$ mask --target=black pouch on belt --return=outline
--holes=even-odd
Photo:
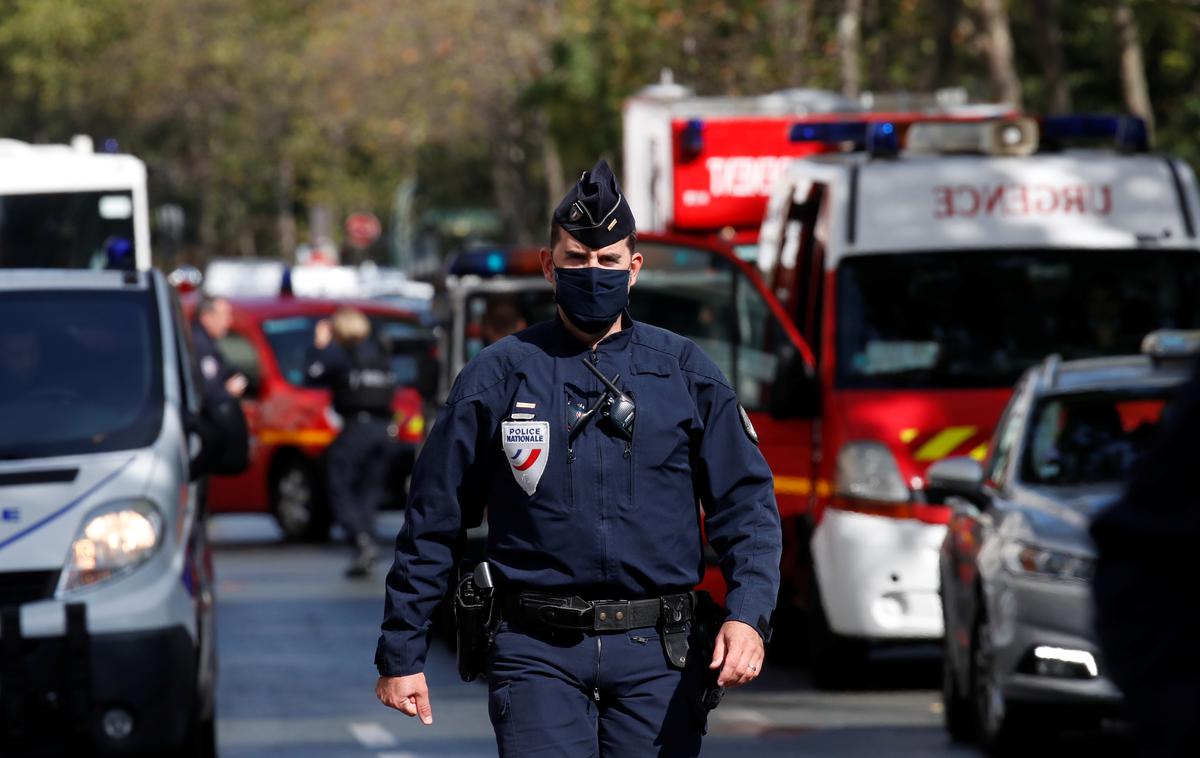
[[[471,566],[465,563],[459,567],[459,576],[456,586],[454,600],[456,635],[456,656],[458,672],[463,681],[469,682],[475,679],[485,670],[487,653],[491,640],[494,594],[493,589],[478,587]]]

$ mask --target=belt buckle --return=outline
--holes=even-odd
[[[552,627],[577,631],[584,631],[593,628],[594,610],[592,604],[576,596],[566,599],[566,603],[541,605],[533,609],[536,618],[542,623]]]

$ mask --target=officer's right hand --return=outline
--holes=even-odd
[[[380,676],[377,682],[376,694],[380,702],[409,716],[418,716],[424,724],[429,725],[433,723],[428,689],[424,672],[410,675],[394,677]]]

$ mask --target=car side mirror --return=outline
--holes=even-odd
[[[956,496],[964,498],[974,503],[980,502],[983,493],[984,473],[982,465],[974,459],[966,456],[958,456],[941,460],[931,465],[926,474],[926,492],[932,502],[943,503],[948,496]]]
[[[781,419],[816,416],[819,409],[819,387],[813,367],[806,362],[802,353],[789,346],[780,356],[768,409],[773,417]]]

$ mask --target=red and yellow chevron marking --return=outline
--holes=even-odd
[[[988,448],[988,440],[976,426],[949,426],[928,434],[916,428],[907,428],[900,431],[899,438],[902,443],[914,450],[913,459],[918,462],[932,462],[957,454],[967,455],[979,461],[986,459]]]

